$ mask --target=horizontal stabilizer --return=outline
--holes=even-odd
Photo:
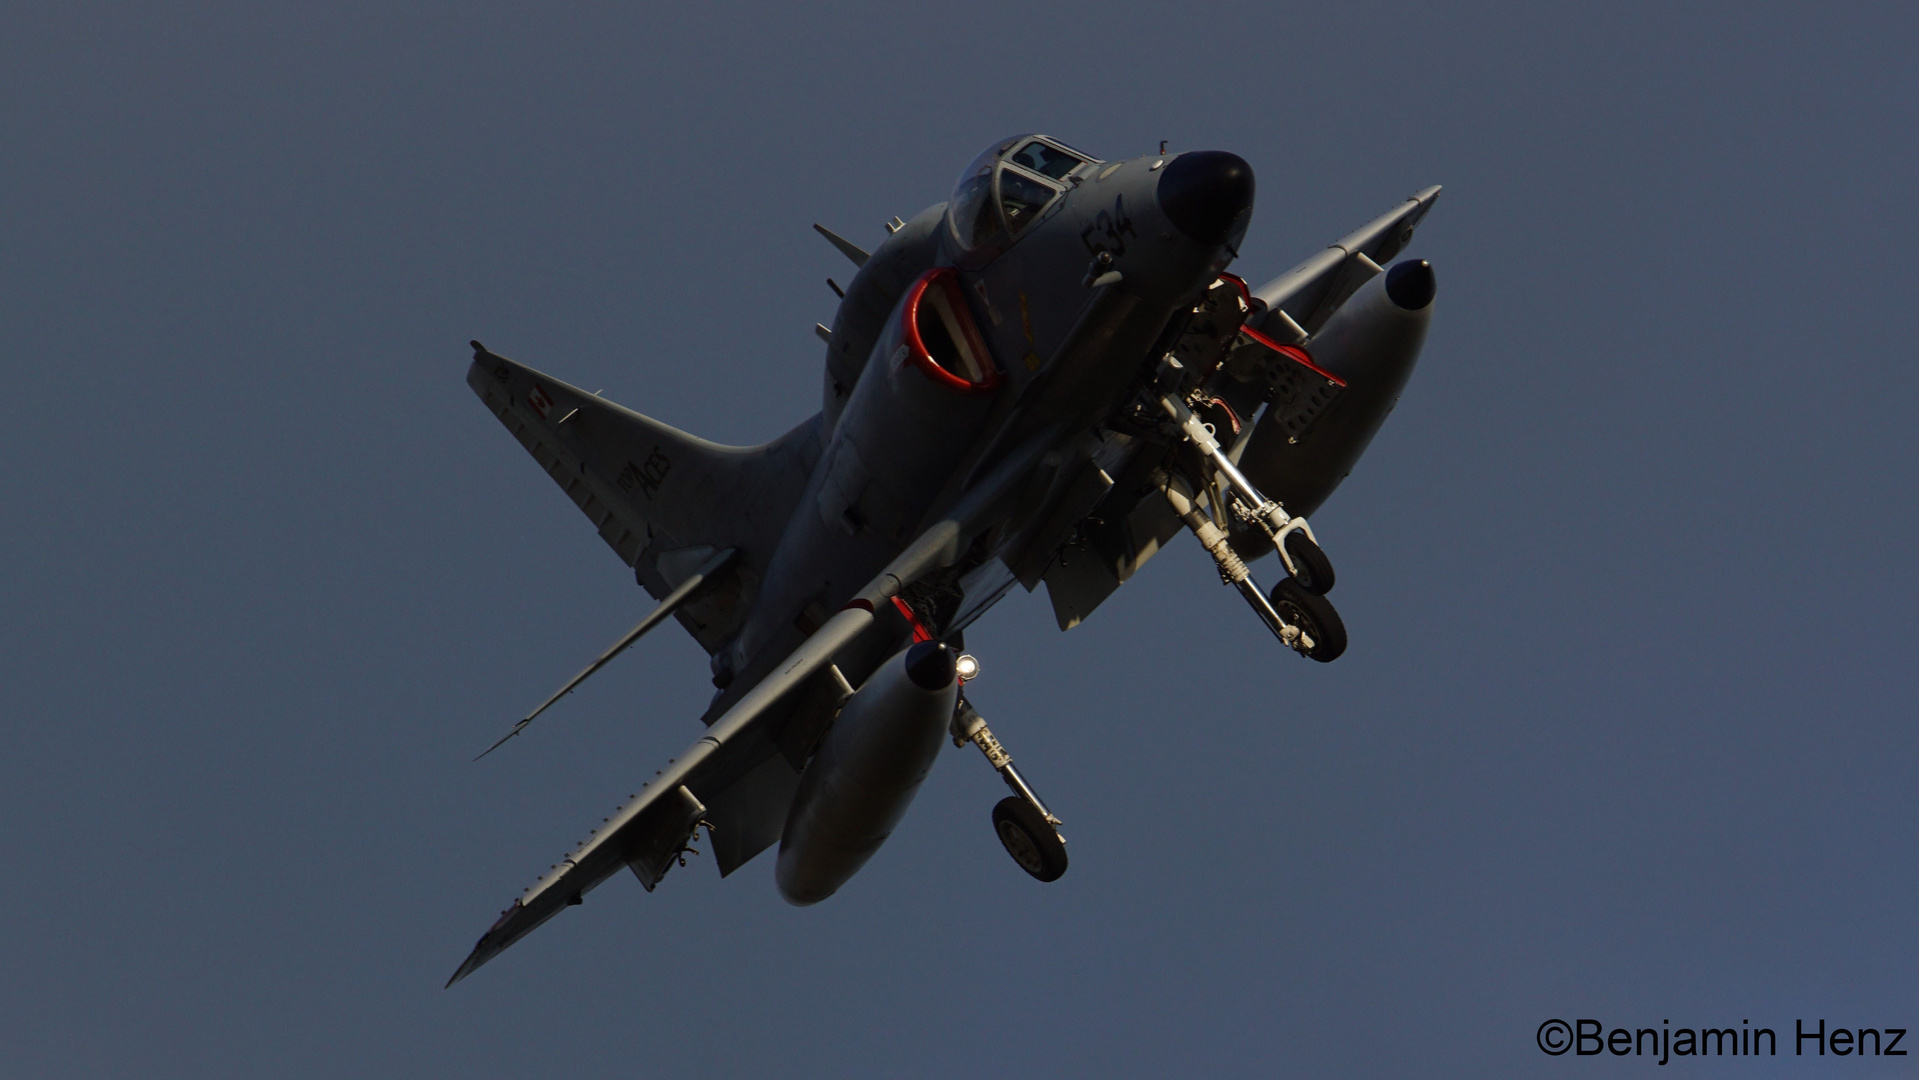
[[[476,342],[468,384],[587,516],[602,537],[656,599],[663,599],[717,551],[735,547],[740,553],[725,576],[677,611],[677,618],[711,654],[737,629],[820,452],[817,414],[774,442],[754,447],[723,446],[693,436],[486,350]]]

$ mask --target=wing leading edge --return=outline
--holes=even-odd
[[[1390,211],[1359,228],[1252,293],[1267,305],[1268,311],[1256,320],[1256,329],[1286,344],[1296,344],[1316,331],[1352,294],[1401,251],[1441,193],[1440,185],[1421,190]]]
[[[446,985],[458,982],[567,907],[581,904],[585,895],[626,866],[651,891],[700,824],[706,808],[695,792],[722,789],[758,762],[749,756],[756,725],[785,695],[799,687],[876,622],[875,611],[889,606],[892,597],[927,573],[954,563],[984,522],[1026,480],[1044,444],[1037,441],[1007,459],[917,539],[838,612],[709,727],[705,734],[647,783],[573,851],[515,900],[483,935]]]

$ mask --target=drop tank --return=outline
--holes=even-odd
[[[888,659],[845,704],[803,775],[783,832],[775,877],[782,894],[791,904],[810,905],[831,896],[873,856],[905,814],[947,737],[959,690],[953,651],[942,643],[923,641]]]

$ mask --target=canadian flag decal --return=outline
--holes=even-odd
[[[542,387],[536,384],[528,394],[527,401],[543,420],[547,418],[553,403]]]

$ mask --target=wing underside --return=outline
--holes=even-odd
[[[786,715],[779,706],[827,668],[839,653],[868,632],[888,632],[892,598],[927,574],[957,562],[982,525],[1029,476],[1044,444],[1037,441],[1012,454],[925,531],[837,613],[750,686],[688,749],[673,759],[579,845],[516,899],[484,934],[447,984],[460,980],[626,867],[650,890],[678,859],[681,850],[707,816],[711,798],[721,798],[740,781],[761,772],[771,760],[782,768],[780,732],[770,730],[768,721]]]

